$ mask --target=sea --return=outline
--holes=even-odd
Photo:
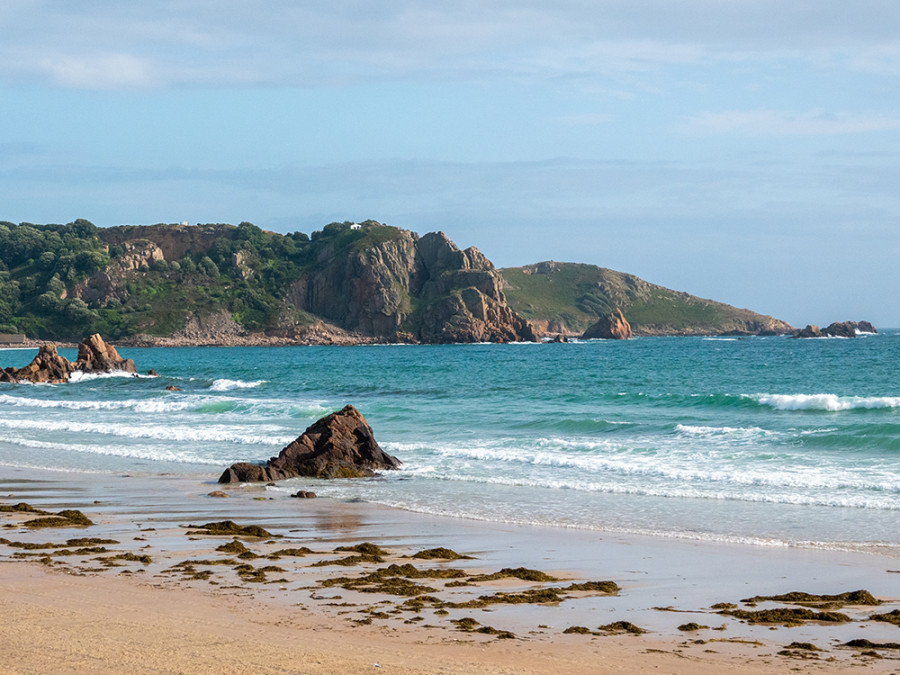
[[[121,348],[143,374],[154,368],[159,377],[84,376],[60,385],[0,384],[0,476],[18,466],[77,474],[169,475],[195,477],[205,493],[231,462],[267,460],[322,416],[351,403],[365,415],[383,449],[401,459],[403,469],[370,479],[320,481],[296,478],[264,489],[276,499],[304,488],[326,499],[361,502],[464,519],[749,544],[875,551],[900,556],[900,330],[851,338],[795,339],[788,337],[643,337],[627,341],[575,341],[564,344],[394,345],[362,346]],[[26,366],[35,350],[0,350],[0,365]],[[59,350],[73,361],[76,350]]]

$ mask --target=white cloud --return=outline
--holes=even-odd
[[[109,89],[153,86],[159,83],[159,79],[154,73],[154,66],[149,60],[123,53],[84,55],[57,55],[40,59],[35,65],[35,69],[47,73],[56,83],[66,87],[89,89]]]
[[[900,128],[900,116],[879,114],[829,113],[818,111],[799,112],[768,110],[707,112],[691,116],[681,123],[680,130],[692,134],[732,134],[756,136],[813,136],[866,133],[896,130]]]

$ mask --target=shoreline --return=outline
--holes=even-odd
[[[221,488],[209,477],[78,475],[4,467],[0,484],[1,504],[24,502],[52,512],[65,508],[78,508],[96,523],[93,527],[37,530],[1,528],[0,536],[22,542],[61,542],[76,536],[116,539],[115,554],[151,555],[152,563],[121,561],[118,566],[98,567],[97,555],[53,556],[41,566],[38,550],[27,563],[12,557],[25,551],[0,546],[0,580],[5,618],[11,613],[62,630],[73,616],[86,621],[117,613],[114,605],[78,608],[82,594],[127,598],[153,606],[171,619],[179,612],[160,599],[170,593],[187,593],[198,612],[204,609],[207,627],[222,621],[255,629],[264,623],[273,631],[257,643],[277,642],[296,631],[313,639],[320,630],[355,643],[387,663],[389,654],[402,653],[391,664],[396,672],[558,672],[563,658],[568,672],[594,672],[599,657],[611,672],[633,672],[658,665],[670,672],[778,672],[788,668],[841,671],[853,663],[878,672],[896,671],[900,650],[875,650],[880,658],[836,645],[862,637],[874,642],[897,642],[897,626],[865,620],[869,614],[900,608],[900,565],[895,558],[869,553],[687,541],[603,532],[468,521],[330,499],[289,499],[258,487],[224,488],[231,498],[210,498],[207,493]],[[260,553],[281,547],[307,547],[315,553],[271,563],[284,571],[285,583],[255,583],[238,580],[227,566],[203,567],[202,580],[167,571],[189,559],[224,558],[214,549],[232,538],[189,537],[183,525],[226,520],[261,526],[282,537],[270,543],[244,539],[245,546]],[[863,588],[888,602],[878,607],[843,607],[853,622],[841,624],[810,623],[790,628],[748,624],[710,609],[711,604],[792,591],[836,594]],[[521,566],[555,576],[556,582],[531,582],[513,578],[453,587],[429,577],[411,582],[431,586],[450,609],[446,616],[427,604],[416,612],[398,611],[410,597],[317,585],[324,579],[363,575],[389,564],[412,564],[419,570],[452,569],[483,575]],[[621,588],[617,595],[573,592],[557,603],[501,603],[469,609],[451,607],[486,594],[521,593],[598,580],[614,581]],[[360,561],[349,566],[315,565],[339,557],[334,547],[358,545],[367,540],[387,550],[383,563]],[[310,642],[318,657],[331,664],[320,672],[356,672],[373,666],[354,659],[330,641]],[[476,559],[447,562],[405,558],[418,550],[443,546]],[[512,631],[515,640],[457,630],[451,620],[468,617],[499,631]],[[59,619],[41,613],[41,591],[21,592],[34,583],[57,589]],[[625,620],[651,632],[641,635],[600,635],[595,627]],[[825,652],[790,656],[777,654],[793,642],[812,642]],[[20,663],[34,663],[36,643],[19,640]],[[253,670],[273,673],[288,650],[270,662],[253,660]],[[21,523],[29,515],[0,513],[2,523]],[[563,634],[571,626],[587,626],[595,635]],[[694,632],[678,631],[678,626],[691,622],[711,627]],[[150,619],[146,630],[165,631],[159,619]],[[42,650],[70,649],[73,645],[43,645]],[[448,669],[448,649],[458,670]],[[219,647],[234,656],[232,643]],[[86,644],[106,639],[96,634]],[[181,639],[177,634],[159,640]]]

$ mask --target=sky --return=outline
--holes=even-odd
[[[900,327],[900,85],[900,4],[894,0],[706,0],[405,1],[205,0],[2,0],[0,18],[0,220],[65,223],[83,217],[100,226],[165,222],[252,222],[266,230],[311,232],[333,221],[372,219],[422,233],[441,230],[462,247],[478,246],[499,268],[549,260],[589,263],[635,274],[651,282],[775,316],[796,325],[866,319],[883,327]]]

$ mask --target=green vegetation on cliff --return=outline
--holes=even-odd
[[[428,342],[463,342],[529,340],[536,339],[525,318],[533,322],[538,331],[580,333],[600,316],[620,307],[637,333],[757,332],[782,328],[774,319],[655,286],[632,276],[587,265],[547,263],[499,271],[475,248],[460,250],[443,233],[418,234],[372,221],[332,223],[311,234],[266,232],[252,224],[160,225],[98,228],[84,219],[61,225],[0,222],[0,333],[25,333],[32,338],[71,339],[98,332],[110,339],[143,336],[215,341],[221,336],[241,337],[251,333],[291,341],[320,329],[328,335]]]
[[[635,276],[587,264],[545,262],[526,266],[499,270],[504,280],[504,292],[511,307],[531,322],[540,331],[581,334],[601,316],[620,308],[636,334],[691,334],[789,332],[790,325],[771,317],[651,284]]]

